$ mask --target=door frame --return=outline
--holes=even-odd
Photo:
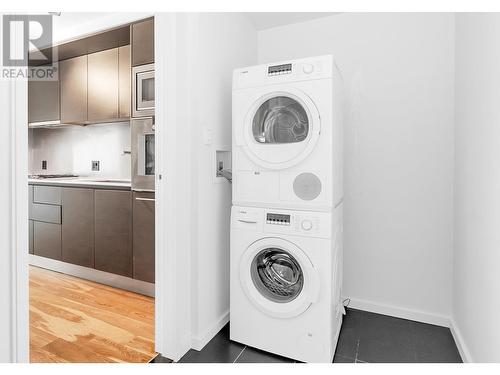
[[[190,162],[189,147],[178,147],[189,131],[189,126],[178,128],[177,123],[184,122],[187,111],[178,111],[187,103],[187,95],[178,96],[184,86],[178,76],[185,73],[186,45],[177,41],[187,35],[188,24],[186,15],[171,13],[160,13],[155,16],[156,121],[157,125],[156,138],[156,160],[157,164],[155,224],[156,242],[155,249],[156,265],[155,304],[155,351],[177,362],[191,347],[191,322],[190,252],[184,248],[190,246],[189,226],[182,225],[189,216],[189,178],[167,178],[167,176],[177,176],[186,172],[186,163]],[[28,226],[28,180],[27,82],[22,80],[10,81],[9,131],[10,153],[10,175],[12,180],[10,222],[11,233],[9,253],[11,261],[10,285],[12,306],[9,321],[11,328],[10,346],[11,350],[10,357],[12,362],[29,362],[29,297]],[[131,13],[111,14],[104,26],[101,19],[94,27],[103,29],[131,21]],[[147,18],[142,13],[136,20]]]

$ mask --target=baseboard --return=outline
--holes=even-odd
[[[453,318],[451,318],[450,321],[450,329],[461,357],[464,363],[473,363],[472,357],[466,345],[462,335],[459,330],[458,326]]]
[[[108,285],[117,288],[122,289],[152,297],[154,297],[155,289],[155,284],[142,281],[119,275],[112,274],[107,272],[68,263],[39,256],[30,254],[29,257],[29,264],[35,266],[62,273],[98,283]]]
[[[427,312],[398,307],[355,298],[345,297],[344,298],[350,298],[350,302],[349,307],[357,309],[390,316],[426,323],[446,327],[450,327],[450,318],[445,316],[435,314]]]
[[[203,333],[192,338],[192,348],[199,351],[203,349],[206,344],[229,322],[229,311],[227,311],[213,326],[208,329]]]

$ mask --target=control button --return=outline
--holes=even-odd
[[[308,231],[312,229],[313,225],[313,223],[309,220],[304,220],[301,222],[301,226],[303,230]]]
[[[313,72],[314,68],[314,66],[310,64],[305,64],[303,67],[303,72],[306,74],[311,74]]]

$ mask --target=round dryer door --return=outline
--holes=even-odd
[[[301,314],[316,300],[319,292],[319,285],[317,272],[304,252],[291,242],[278,238],[266,238],[255,242],[248,248],[241,259],[240,268],[240,280],[244,291],[249,299],[258,309],[271,316],[285,318],[293,317]]]
[[[245,137],[247,154],[255,163],[263,167],[273,169],[284,169],[297,164],[308,156],[314,148],[319,137],[320,129],[320,120],[317,109],[309,97],[298,90],[287,89],[286,91],[275,91],[259,98],[248,112],[245,121]]]

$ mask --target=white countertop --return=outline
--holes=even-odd
[[[28,181],[29,184],[43,185],[54,186],[82,186],[102,188],[113,188],[117,189],[130,190],[131,186],[131,180],[113,179],[85,177],[64,177],[62,178],[47,178],[37,179],[29,178]]]

